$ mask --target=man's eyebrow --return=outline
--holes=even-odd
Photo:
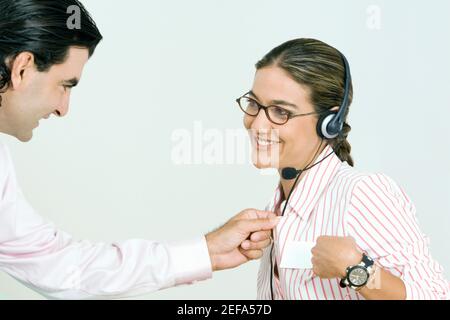
[[[63,81],[64,84],[73,88],[73,87],[78,86],[76,85],[80,82],[79,81],[77,78],[73,78],[68,80]]]
[[[258,101],[259,99],[256,95],[252,90],[251,90],[246,94],[249,94],[256,98]]]
[[[294,104],[283,100],[272,100],[270,103],[270,105],[281,105],[289,107],[298,108],[297,105]],[[258,101],[259,99],[254,92],[250,90],[248,93],[249,94],[256,98]]]

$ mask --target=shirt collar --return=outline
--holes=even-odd
[[[316,165],[307,171],[301,180],[297,184],[289,200],[286,211],[292,211],[305,220],[306,220],[325,189],[337,172],[342,162],[334,152],[331,146],[328,144],[320,154],[315,162],[316,163],[327,157],[321,163]],[[279,205],[282,212],[285,202],[279,203],[282,196],[281,191],[281,185],[279,184],[276,190],[275,195],[269,205],[269,210],[275,212],[278,204]]]

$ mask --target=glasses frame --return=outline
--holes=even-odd
[[[282,107],[277,105],[273,105],[265,106],[261,104],[255,99],[248,96],[249,92],[248,92],[236,99],[237,104],[238,104],[240,109],[247,115],[254,117],[258,116],[261,109],[263,109],[265,113],[268,120],[273,123],[277,125],[282,125],[286,124],[289,120],[296,117],[312,115],[317,114],[322,114],[318,112],[313,112],[301,114],[294,114],[290,111],[285,109]],[[279,108],[280,108],[284,110],[289,113],[285,122],[281,123],[276,122],[271,119],[269,113],[269,109],[274,107]],[[253,101],[258,107],[258,112],[254,115],[249,113],[245,111],[241,104],[241,99],[242,99],[245,98]]]

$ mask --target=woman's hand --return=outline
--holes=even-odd
[[[327,279],[330,278],[344,278],[346,275],[346,271],[347,267],[361,263],[362,258],[362,254],[357,248],[355,240],[351,237],[344,237],[322,236],[317,239],[316,246],[311,250],[312,254],[312,262],[314,274],[321,278]]]

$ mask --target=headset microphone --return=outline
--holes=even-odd
[[[290,180],[295,179],[300,173],[301,175],[302,170],[298,170],[292,167],[282,168],[281,174],[282,178],[286,180]]]

